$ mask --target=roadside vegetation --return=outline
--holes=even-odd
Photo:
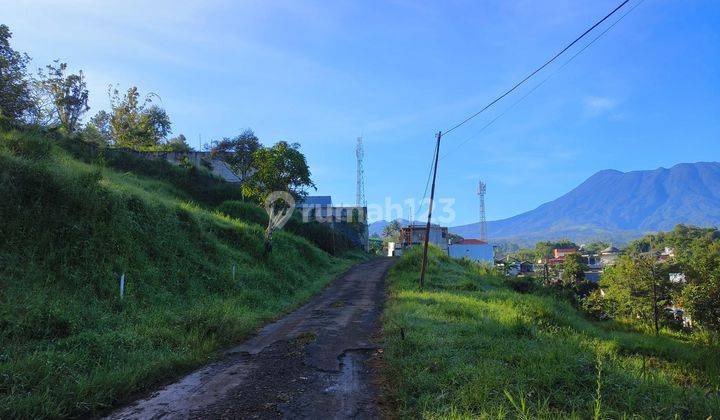
[[[646,334],[627,324],[615,321],[593,322],[567,302],[540,288],[529,288],[527,293],[518,293],[504,276],[492,269],[467,261],[452,260],[437,249],[431,249],[428,280],[425,289],[419,290],[417,285],[421,254],[420,249],[411,249],[391,270],[389,276],[390,295],[384,319],[386,346],[385,357],[389,367],[391,386],[399,416],[410,418],[618,418],[629,417],[652,418],[704,418],[720,416],[720,349],[697,341],[682,333]]]
[[[264,210],[251,203],[239,201],[240,191],[195,167],[178,167],[88,145],[79,134],[72,138],[57,131],[27,128],[20,130],[0,130],[0,289],[0,418],[66,417],[94,415],[143,390],[213,358],[218,349],[240,341],[261,324],[302,303],[362,255],[347,255],[349,247],[334,249],[332,235],[325,226],[314,226],[312,232],[277,232],[273,239],[273,252],[263,256]],[[120,297],[120,278],[124,275],[124,296]],[[319,249],[335,250],[337,257]]]

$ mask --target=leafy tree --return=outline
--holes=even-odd
[[[585,278],[585,271],[589,268],[583,263],[582,256],[578,253],[573,253],[566,255],[562,265],[562,275],[565,285],[577,285]]]
[[[171,123],[165,110],[152,103],[153,94],[148,95],[141,101],[137,87],[130,87],[125,95],[121,96],[116,88],[110,94],[112,111],[109,115],[108,126],[115,146],[133,148],[155,148],[159,146],[161,141],[171,132]]]
[[[40,69],[39,74],[40,79],[38,83],[41,90],[49,96],[54,115],[61,125],[66,128],[69,132],[73,132],[78,128],[78,124],[83,114],[89,110],[88,101],[89,92],[87,86],[82,70],[75,74],[66,74],[68,64],[55,61],[56,64],[46,65],[47,75]]]
[[[112,144],[113,140],[112,129],[110,125],[110,121],[111,117],[110,114],[103,110],[100,110],[96,115],[91,118],[89,123],[85,125],[87,131],[89,126],[90,128],[89,130],[93,135],[97,133],[101,136],[100,142],[104,144]]]
[[[0,24],[0,117],[3,117],[18,121],[23,120],[34,108],[35,103],[32,96],[30,86],[26,77],[26,71],[27,63],[31,60],[27,54],[22,54],[12,49],[9,42],[12,34],[7,26]]]
[[[678,295],[678,300],[689,314],[694,323],[716,334],[720,333],[720,240],[711,232],[706,232],[706,234],[697,238],[679,256],[680,264],[685,275],[688,283]]]
[[[91,124],[86,124],[81,133],[82,139],[87,142],[95,144],[101,146],[106,146],[109,144],[107,138],[103,134],[95,125]]]
[[[395,237],[399,234],[401,229],[401,225],[399,221],[397,220],[393,220],[388,223],[383,229],[383,237],[390,237],[394,238]]]
[[[659,325],[663,308],[670,303],[673,289],[669,279],[667,267],[656,262],[654,258],[646,255],[633,257],[627,255],[620,257],[614,265],[606,269],[601,278],[601,285],[612,308],[613,315],[637,318],[653,326],[656,334],[659,334]]]
[[[510,254],[509,253],[510,257],[518,261],[524,261],[535,262],[537,255],[536,250],[524,248],[516,251]]]
[[[210,150],[212,156],[221,158],[238,176],[244,182],[249,179],[254,169],[254,160],[255,152],[262,148],[259,140],[251,129],[247,129],[239,135],[233,138],[224,138],[211,144]]]
[[[189,152],[193,150],[189,144],[186,138],[183,134],[179,134],[179,135],[168,140],[165,144],[166,148],[171,151],[178,152]]]
[[[310,177],[311,174],[304,155],[299,150],[299,144],[280,141],[271,147],[258,149],[253,154],[253,164],[255,171],[244,186],[245,190],[262,203],[269,194],[275,191],[282,191],[289,192],[296,201],[307,196],[307,189],[315,186]]]

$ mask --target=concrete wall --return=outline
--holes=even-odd
[[[210,152],[199,152],[195,151],[187,152],[142,152],[132,151],[132,152],[148,159],[161,159],[173,164],[178,165],[182,163],[186,158],[190,162],[196,167],[209,169],[214,175],[230,183],[241,183],[241,179],[220,159],[212,157]]]

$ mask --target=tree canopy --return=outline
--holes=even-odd
[[[297,201],[307,196],[307,188],[316,188],[310,177],[311,174],[304,155],[299,150],[300,144],[281,141],[270,147],[257,149],[253,154],[253,164],[255,172],[243,186],[248,196],[252,196],[262,203],[269,194],[276,191],[284,191],[290,193]]]
[[[31,94],[31,88],[26,77],[26,68],[30,58],[27,54],[23,54],[14,50],[10,45],[10,41],[12,34],[7,26],[0,24],[0,116],[13,120],[23,120],[31,112],[34,107],[35,103]]]

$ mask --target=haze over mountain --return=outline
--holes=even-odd
[[[597,239],[601,239],[619,243],[652,231],[669,230],[680,223],[702,226],[720,226],[720,162],[679,163],[669,169],[664,168],[626,172],[614,170],[604,170],[596,173],[570,192],[533,210],[505,219],[488,222],[488,235],[491,241],[502,240],[528,244],[541,240],[568,238],[579,242]],[[478,237],[478,223],[449,228],[451,232],[467,237]]]

